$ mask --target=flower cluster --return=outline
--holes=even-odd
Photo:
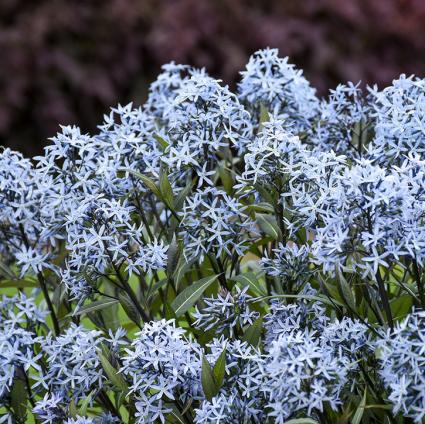
[[[209,187],[197,190],[193,196],[187,199],[181,214],[181,227],[183,231],[183,238],[188,256],[201,259],[207,254],[212,254],[219,258],[224,252],[231,257],[233,251],[240,256],[246,248],[246,243],[249,239],[249,232],[252,227],[252,222],[244,212],[245,207],[235,199],[226,194],[224,191]]]
[[[237,327],[242,328],[247,325],[252,325],[255,320],[259,317],[259,313],[250,309],[249,305],[254,300],[251,296],[247,294],[248,286],[242,289],[236,288],[236,292],[233,296],[230,292],[223,291],[219,293],[217,297],[203,299],[206,306],[200,310],[196,307],[196,312],[192,315],[196,318],[195,327],[208,331],[214,328],[220,334],[228,331],[232,338]]]
[[[417,311],[401,322],[397,324],[396,328],[385,333],[382,339],[377,340],[378,356],[380,363],[380,374],[385,385],[389,392],[389,399],[393,404],[393,408],[396,413],[400,411],[405,415],[413,418],[416,423],[422,423],[425,415],[425,333],[424,325],[425,321],[425,311]]]
[[[147,323],[141,332],[137,333],[134,340],[122,359],[123,363],[121,372],[131,379],[130,393],[134,393],[137,400],[136,404],[138,423],[153,422],[159,418],[163,423],[165,415],[173,411],[166,401],[177,401],[184,405],[188,401],[199,397],[201,391],[199,381],[199,348],[196,344],[184,339],[184,329],[176,328],[175,322],[163,320],[155,322]]]
[[[424,350],[425,268],[425,158],[423,79],[402,76],[382,91],[369,87],[364,95],[357,83],[340,84],[326,99],[319,99],[302,73],[270,48],[253,54],[235,94],[203,71],[184,65],[168,64],[150,88],[147,102],[143,106],[119,105],[106,114],[96,134],[84,134],[77,126],[62,127],[42,156],[30,160],[8,149],[0,150],[0,412],[0,423],[22,423],[32,419],[47,424],[167,423],[282,423],[297,419],[323,423],[351,422],[423,422],[425,415]]]
[[[37,342],[37,330],[45,321],[46,313],[36,305],[33,298],[21,294],[13,297],[2,297],[0,304],[0,408],[4,407],[8,410],[11,405],[11,399],[10,395],[13,390],[20,390],[17,382],[22,378],[31,370],[38,372],[42,370],[40,362],[41,354],[36,352],[35,345]],[[6,412],[3,418],[0,414],[0,422],[12,422],[12,414]]]

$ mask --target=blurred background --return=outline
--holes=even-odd
[[[160,71],[161,64],[172,60],[206,68],[211,75],[234,87],[239,73],[254,50],[268,46],[279,48],[281,56],[290,56],[292,62],[302,69],[321,95],[338,83],[350,80],[385,85],[401,73],[425,75],[425,0],[140,0],[0,0],[0,143],[31,155],[39,153],[49,137],[57,132],[59,124],[77,124],[84,131],[94,131],[110,106],[131,101],[142,103],[146,96],[148,85]]]

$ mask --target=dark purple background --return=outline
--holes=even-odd
[[[132,100],[139,104],[145,98],[147,85],[159,71],[161,64],[171,60],[206,67],[211,74],[233,85],[252,51],[267,46],[279,48],[282,56],[289,55],[292,61],[304,69],[307,76],[323,95],[329,87],[348,80],[384,85],[403,72],[425,76],[425,0],[263,0],[46,0],[42,1],[0,0],[0,142],[30,154],[39,152],[48,137],[55,134],[59,124],[77,124],[85,131],[93,131],[109,107],[119,102],[125,103]]]

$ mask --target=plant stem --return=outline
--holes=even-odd
[[[417,285],[420,302],[422,307],[425,308],[425,303],[424,284],[422,280],[417,262],[413,258],[412,263],[413,271],[414,275]]]
[[[376,273],[376,279],[378,284],[378,288],[383,306],[389,326],[392,328],[394,327],[393,319],[389,302],[386,289],[385,290],[385,285],[380,274],[379,269],[378,269]]]
[[[56,337],[60,332],[60,328],[58,320],[52,303],[50,299],[46,283],[43,274],[40,272],[36,274],[41,288],[48,307],[52,320]]]

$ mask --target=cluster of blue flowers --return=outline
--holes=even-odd
[[[172,63],[164,66],[143,107],[130,105],[114,107],[94,135],[82,134],[78,127],[62,127],[41,156],[30,160],[9,149],[0,150],[0,424],[24,423],[31,419],[43,424],[176,423],[220,424],[259,423],[383,423],[425,423],[425,80],[403,75],[387,88],[368,87],[364,93],[359,84],[343,83],[321,100],[301,73],[274,49],[264,49],[251,56],[235,94],[201,69]]]

